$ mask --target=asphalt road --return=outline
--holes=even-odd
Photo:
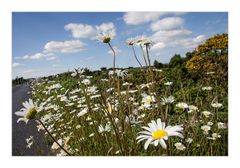
[[[17,119],[20,118],[13,113],[17,111],[18,111],[23,107],[21,103],[31,98],[30,89],[28,85],[27,84],[23,84],[21,85],[13,86],[12,91],[12,155],[15,156],[45,156],[50,155],[50,151],[46,141],[45,140],[43,136],[43,132],[41,133],[38,132],[36,126],[37,125],[35,121],[29,121],[28,124],[24,124],[26,123],[21,121],[22,122],[17,123]],[[26,138],[30,138],[28,137],[33,136],[34,142],[30,149],[26,148],[27,142],[26,143]]]

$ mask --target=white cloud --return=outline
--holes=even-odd
[[[167,14],[167,12],[128,12],[124,14],[123,18],[126,24],[133,25],[137,25],[145,23],[152,21],[154,21],[158,19],[162,16]]]
[[[170,42],[174,43],[176,40],[180,39],[183,39],[191,36],[192,35],[192,31],[185,29],[180,29],[176,30],[161,30],[154,33],[151,38],[154,41]]]
[[[22,74],[29,74],[35,72],[35,70],[33,69],[29,69],[24,71],[23,70]]]
[[[53,56],[48,58],[45,60],[51,61],[52,60],[56,60],[58,58],[54,56]]]
[[[80,51],[84,50],[84,48],[85,44],[79,40],[73,40],[69,41],[62,41],[64,42],[58,41],[51,41],[47,43],[44,47],[44,49],[48,51],[48,52],[52,52],[69,53],[76,53]]]
[[[162,49],[166,47],[166,44],[163,42],[158,42],[154,44],[151,48],[151,50],[155,51],[154,50]]]
[[[153,31],[153,35],[150,36],[150,39],[153,40],[154,44],[152,47],[153,52],[163,48],[180,46],[188,49],[197,47],[206,37],[203,35],[193,36],[193,32],[190,30],[184,28],[184,19],[183,19],[179,17],[168,17],[163,19],[162,19],[155,22],[151,24],[151,30]]]
[[[38,52],[40,53],[36,53],[32,55],[27,55],[20,57],[15,57],[15,59],[21,59],[25,60],[29,59],[32,60],[36,60],[46,58],[50,56],[53,56],[53,53],[44,53]]]
[[[13,68],[21,66],[23,66],[25,65],[20,63],[14,62],[12,65]]]
[[[65,30],[67,31],[71,31],[73,38],[83,38],[96,39],[97,34],[99,33],[106,32],[104,33],[109,32],[111,31],[114,35],[115,37],[116,33],[116,29],[113,23],[111,22],[106,22],[108,23],[103,23],[99,25],[94,26],[94,25],[83,24],[79,23],[70,23],[64,26]]]
[[[186,48],[195,48],[202,42],[206,39],[205,35],[200,35],[194,38],[190,38],[184,39],[179,41],[179,45],[180,45]]]
[[[113,23],[111,22],[107,22],[109,23],[103,23],[100,25],[96,26],[96,30],[99,32],[104,32],[115,31],[116,28],[115,27]]]
[[[116,46],[113,47],[113,48],[115,52],[116,55],[119,55],[122,51]],[[108,54],[112,54],[113,56],[113,52],[114,51],[110,50],[109,49]]]
[[[68,24],[64,26],[65,30],[70,31],[71,31],[73,37],[76,38],[91,38],[96,36],[96,31],[94,27],[90,25],[86,24],[79,24],[75,23],[72,23]]]
[[[184,23],[184,19],[183,19],[179,17],[169,17],[162,19],[155,22],[151,24],[151,27],[152,31],[165,30],[170,30],[179,29],[183,28]]]

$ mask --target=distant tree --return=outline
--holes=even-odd
[[[86,68],[84,68],[84,73],[87,75],[91,75],[91,73],[90,69]]]
[[[171,59],[169,63],[169,67],[172,68],[179,66],[181,66],[184,60],[182,59],[184,58],[181,58],[180,54],[175,54]]]
[[[106,71],[108,69],[105,67],[101,67],[101,69],[100,67],[101,71]]]
[[[157,61],[158,60],[154,60],[153,65],[154,67],[159,69],[162,68],[163,68],[163,64],[162,63]]]
[[[192,52],[188,52],[184,55],[186,56],[185,59],[186,61],[192,58],[193,57],[195,52],[194,51]]]

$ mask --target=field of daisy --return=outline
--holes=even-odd
[[[172,58],[169,64],[162,65],[156,61],[152,64],[150,52],[152,42],[143,36],[127,40],[127,44],[131,47],[133,52],[128,54],[134,56],[140,67],[123,69],[115,67],[115,51],[111,44],[114,39],[113,34],[109,32],[98,36],[104,47],[109,47],[113,53],[113,66],[109,69],[103,68],[97,71],[91,71],[86,68],[51,76],[35,79],[29,82],[32,90],[32,98],[23,103],[24,108],[14,114],[19,116],[18,122],[38,122],[38,132],[43,132],[53,155],[64,156],[224,156],[228,155],[228,55],[228,34],[216,35],[208,39],[194,50],[190,52],[183,58],[177,55]],[[29,149],[34,142],[34,137],[30,137],[27,141]],[[140,55],[136,55],[136,50],[140,51]],[[140,62],[139,58],[143,58],[144,62]]]

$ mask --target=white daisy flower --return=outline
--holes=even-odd
[[[141,127],[146,130],[139,132],[140,135],[136,138],[138,140],[137,143],[141,142],[139,141],[147,140],[145,143],[144,148],[145,150],[148,148],[149,144],[154,144],[154,146],[157,146],[159,143],[165,150],[167,147],[167,146],[164,140],[168,140],[168,137],[175,136],[177,136],[183,138],[183,136],[181,133],[183,130],[182,125],[170,126],[165,127],[165,122],[161,122],[161,119],[157,119],[157,122],[152,120],[151,123],[148,124],[149,127]]]
[[[21,108],[20,111],[15,112],[15,115],[22,117],[18,119],[17,122],[17,123],[21,121],[23,121],[27,124],[29,120],[35,119],[37,112],[41,110],[35,105],[34,104],[32,100],[33,99],[29,99],[29,101],[26,101],[22,103],[24,107],[25,108]]]
[[[111,40],[115,37],[115,33],[113,29],[112,31],[104,32],[103,32],[97,36],[97,38],[100,42],[105,43],[110,43]]]
[[[55,150],[59,149],[59,145],[55,142],[54,142],[51,147],[51,149]],[[59,139],[57,142],[58,142],[61,146],[63,142],[62,139]]]
[[[130,45],[131,46],[136,44],[136,40],[134,38],[130,38],[126,40],[127,45]]]
[[[174,102],[174,97],[172,96],[168,96],[170,97],[166,97],[162,98],[162,105],[170,104]]]
[[[176,104],[176,108],[177,107],[181,109],[187,109],[188,107],[189,106],[185,103],[183,102],[179,102],[181,103]]]
[[[98,132],[101,133],[106,132],[110,132],[111,130],[110,124],[108,123],[107,122],[104,128],[102,125],[99,125],[98,129],[99,128]]]

